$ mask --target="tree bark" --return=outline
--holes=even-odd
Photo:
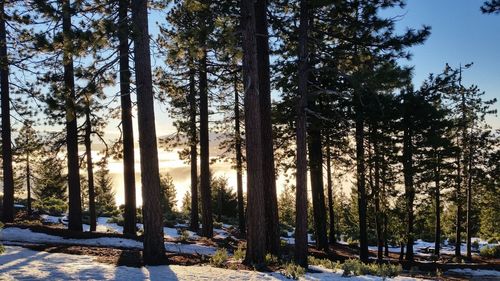
[[[0,78],[2,125],[1,129],[2,143],[3,177],[3,202],[2,219],[5,223],[14,221],[14,185],[12,161],[11,133],[10,110],[9,75],[9,64],[7,50],[6,30],[5,1],[1,0],[0,3]]]
[[[241,23],[243,34],[243,67],[245,91],[244,103],[245,115],[246,148],[247,164],[247,198],[248,202],[247,215],[247,248],[246,252],[245,263],[260,266],[263,264],[266,250],[266,224],[261,223],[265,215],[263,168],[262,160],[263,156],[261,121],[259,94],[259,82],[255,15],[254,0],[241,0]]]
[[[259,94],[261,121],[263,158],[263,170],[264,194],[266,212],[265,216],[266,230],[266,251],[274,255],[279,255],[280,245],[280,237],[277,198],[274,159],[272,121],[271,118],[271,101],[270,78],[269,47],[269,42],[267,14],[267,0],[257,0],[255,3],[255,9],[257,41],[257,51],[259,82]]]
[[[460,151],[457,157],[457,181],[456,185],[455,196],[457,207],[456,215],[455,232],[455,257],[460,258],[461,258],[461,222],[462,218],[461,201],[462,203],[461,196],[461,187],[462,183],[461,168],[461,154]]]
[[[380,184],[380,157],[381,157],[379,148],[378,139],[378,127],[376,123],[373,127],[374,137],[373,136],[374,158],[374,182],[375,180],[374,188],[375,218],[377,241],[377,260],[382,262],[383,256],[383,247],[384,245],[382,225],[383,221],[380,204],[381,191]]]
[[[296,136],[296,155],[297,159],[296,170],[296,218],[295,241],[295,262],[302,267],[307,268],[308,262],[307,258],[308,254],[307,219],[307,158],[306,111],[308,99],[308,76],[309,66],[308,62],[309,56],[308,50],[309,38],[309,27],[310,9],[307,0],[300,0],[300,7],[299,44],[298,57],[299,61],[298,70],[298,91],[299,101],[297,107]]]
[[[124,234],[136,235],[136,199],[134,145],[133,127],[132,118],[132,108],[130,86],[129,47],[129,20],[128,16],[129,0],[119,0],[119,47],[120,87],[121,115],[122,132],[123,136],[122,142],[123,148],[124,197],[125,201],[124,218],[124,226],[123,230]]]
[[[30,160],[29,153],[27,153],[26,158],[26,175],[27,195],[27,206],[28,214],[31,215],[32,213],[32,207],[31,188],[31,173]]]
[[[204,49],[203,54],[199,61],[199,80],[200,102],[200,179],[200,187],[202,210],[202,236],[209,238],[213,237],[213,222],[210,179],[209,152],[208,103],[207,67],[207,56],[206,49]]]
[[[73,59],[72,55],[74,51],[72,29],[70,0],[62,0],[62,14],[63,38],[64,42],[63,51],[64,78],[65,90],[66,120],[66,142],[67,148],[68,170],[69,209],[68,220],[68,229],[75,231],[82,231],[81,192],[79,169],[78,140],[77,115],[75,104],[76,100],[73,63]]]
[[[235,119],[235,139],[236,161],[237,190],[238,210],[239,229],[241,237],[245,237],[246,233],[245,216],[243,193],[242,180],[243,161],[242,150],[242,140],[240,126],[240,107],[238,87],[238,80],[236,75],[235,77],[234,83],[235,101],[234,109]]]
[[[438,257],[439,257],[440,253],[441,231],[441,219],[440,184],[440,172],[439,165],[440,161],[436,151],[436,161],[434,169],[435,192],[435,238],[434,255]]]
[[[316,123],[318,120],[309,120],[310,125],[308,129],[309,137],[308,141],[309,161],[311,188],[312,199],[316,241],[316,245],[318,249],[328,251],[328,241],[326,229],[326,213],[323,180],[323,160],[322,153],[321,132]],[[315,101],[310,100],[308,103],[309,107],[312,111],[316,111]]]
[[[471,215],[472,209],[472,183],[473,179],[472,174],[472,169],[474,153],[474,146],[473,141],[474,143],[473,131],[474,123],[471,129],[469,140],[468,162],[467,189],[467,204],[466,223],[467,227],[466,232],[466,256],[468,261],[472,261],[471,245],[472,232],[471,219],[472,213]]]
[[[196,100],[195,79],[196,71],[193,65],[191,65],[189,75],[189,94],[188,98],[189,104],[189,116],[190,120],[189,129],[190,154],[191,176],[191,203],[190,226],[190,231],[198,232],[199,228],[198,201],[198,171],[197,167],[198,163],[197,146],[198,141],[197,134],[197,127],[196,118],[197,112],[196,108],[197,104]]]
[[[414,258],[413,245],[413,225],[414,217],[413,206],[415,194],[413,178],[414,173],[413,164],[413,135],[410,110],[411,102],[405,99],[404,104],[405,109],[404,118],[403,155],[403,166],[404,178],[405,192],[406,204],[407,220],[406,243],[407,248],[406,257],[406,261],[412,263]]]
[[[143,258],[145,264],[157,264],[164,260],[165,256],[165,249],[163,241],[163,218],[161,208],[161,192],[158,161],[156,132],[155,127],[154,103],[152,81],[148,26],[148,21],[147,0],[134,0],[132,7],[132,15],[134,31],[134,47],[136,74],[138,119],[141,171],[143,206],[144,234],[144,243]]]
[[[364,131],[364,115],[361,100],[361,96],[359,92],[355,91],[353,103],[355,108],[355,130],[356,152],[357,174],[357,188],[358,204],[359,226],[360,236],[359,234],[360,248],[360,260],[364,262],[368,261],[367,227],[367,221],[366,216],[367,204],[366,191],[365,164]]]
[[[326,150],[327,182],[328,205],[329,215],[329,244],[334,245],[336,241],[335,234],[334,205],[333,200],[333,191],[332,172],[331,155],[330,138],[331,137],[327,136],[326,146]]]
[[[93,164],[91,152],[91,140],[92,128],[90,114],[90,105],[87,105],[86,112],[85,111],[86,118],[85,141],[84,139],[85,145],[87,166],[88,188],[89,203],[90,221],[90,231],[92,232],[96,231],[96,220],[97,222],[96,213],[95,196],[94,181]]]

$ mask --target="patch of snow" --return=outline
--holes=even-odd
[[[499,277],[500,279],[500,271],[492,270],[475,270],[468,268],[466,269],[451,269],[446,271],[446,273],[450,273],[457,274],[463,276],[472,276],[479,277],[477,276],[488,277]]]
[[[113,265],[96,262],[93,257],[82,255],[71,255],[59,253],[38,252],[20,247],[6,246],[6,253],[0,256],[0,280],[213,280],[228,281],[241,280],[246,281],[269,280],[289,280],[279,273],[264,273],[252,271],[223,269],[207,266],[179,266],[175,265],[149,266],[139,268]],[[319,273],[308,273],[299,280],[310,281],[316,280],[339,281],[367,281],[384,280],[380,277],[368,276],[360,276],[347,278],[341,277],[341,273],[321,269]],[[399,281],[422,280],[404,277],[397,277],[393,279],[385,279]]]
[[[122,248],[131,249],[143,249],[143,243],[137,240],[114,237],[106,237],[87,239],[79,239],[65,238],[57,236],[34,232],[28,229],[24,229],[12,227],[4,228],[0,235],[0,241],[17,244],[21,243],[42,244],[54,244],[75,245]],[[185,244],[166,242],[165,245],[166,250],[170,252],[206,255],[213,255],[217,249],[215,247],[198,244]]]
[[[41,244],[55,244],[76,245],[93,246],[114,247],[119,248],[142,249],[142,243],[136,240],[111,237],[104,237],[89,239],[79,239],[65,238],[57,236],[34,232],[29,229],[24,229],[13,227],[4,228],[0,235],[0,241],[11,242],[19,242]]]

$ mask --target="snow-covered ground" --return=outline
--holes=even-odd
[[[0,280],[226,280],[230,281],[239,280],[289,280],[278,273],[263,273],[252,271],[220,269],[208,266],[180,266],[174,265],[166,266],[149,266],[140,268],[110,265],[97,262],[91,256],[72,255],[57,253],[39,252],[15,246],[6,246],[6,253],[0,256]],[[338,281],[367,281],[384,280],[380,277],[368,276],[362,276],[346,278],[341,277],[341,272],[334,272],[315,267],[320,273],[308,273],[299,280],[311,281],[315,280]],[[405,277],[397,277],[389,280],[407,281],[414,280],[423,280]]]
[[[125,249],[142,249],[143,245],[142,242],[131,239],[112,237],[106,237],[87,239],[77,239],[65,238],[58,236],[42,233],[34,232],[29,229],[24,229],[13,227],[4,228],[0,233],[0,241],[8,245],[21,245],[26,243],[33,244],[54,244],[77,245],[120,248]],[[170,252],[206,255],[213,255],[217,249],[214,247],[197,244],[185,244],[170,242],[166,242],[165,245],[166,250]]]
[[[423,256],[430,256],[432,253],[424,253],[429,249],[434,249],[434,242],[427,242],[419,239],[414,242],[414,250],[416,254]],[[446,242],[441,245],[440,253],[444,254],[455,255],[455,249],[454,244],[449,244]],[[477,241],[479,246],[479,249],[486,246],[493,247],[499,244],[498,243],[492,244],[488,244],[488,242],[479,238],[471,238],[472,242]],[[389,247],[389,252],[398,253],[400,252],[400,247]],[[461,253],[465,255],[466,253],[466,244],[462,242],[461,247]],[[370,246],[368,250],[377,251],[377,246]],[[473,252],[474,256],[478,254]]]

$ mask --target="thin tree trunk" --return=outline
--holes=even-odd
[[[280,245],[280,236],[277,200],[276,184],[273,145],[273,137],[271,115],[271,101],[270,78],[269,47],[267,12],[267,0],[256,0],[255,5],[256,32],[258,68],[259,78],[259,94],[261,121],[263,158],[262,160],[263,168],[264,196],[266,212],[265,216],[266,228],[266,251],[274,255],[279,255]]]
[[[413,246],[413,222],[414,220],[413,205],[415,193],[413,179],[413,136],[411,125],[409,109],[410,105],[411,106],[409,101],[405,101],[405,114],[404,121],[405,125],[404,129],[403,150],[403,162],[404,178],[405,190],[406,204],[407,220],[406,243],[407,249],[406,256],[406,260],[411,263],[414,259]]]
[[[90,221],[90,231],[92,232],[96,231],[96,213],[95,194],[94,183],[93,164],[91,152],[91,140],[92,128],[90,114],[90,107],[88,104],[85,112],[86,118],[85,143],[86,156],[87,166],[88,188],[89,203]]]
[[[204,53],[199,61],[199,80],[200,102],[200,173],[200,186],[202,214],[202,236],[210,238],[213,236],[213,222],[211,200],[210,172],[209,161],[209,149],[208,106],[208,96],[207,73],[207,54],[205,49]]]
[[[5,9],[4,7],[5,1],[0,1],[0,73],[1,107],[2,130],[1,128],[2,144],[3,176],[3,203],[2,218],[3,222],[14,222],[14,184],[12,162],[11,133],[10,110],[9,83],[9,64],[7,52],[6,29]]]
[[[438,165],[439,165],[440,160],[438,154],[436,157],[436,161],[434,169],[435,185],[435,238],[434,255],[438,257],[439,257],[440,253],[441,231],[441,220],[440,187],[440,173]]]
[[[132,7],[132,15],[134,30],[134,55],[136,70],[137,101],[141,172],[143,207],[144,233],[144,243],[143,258],[145,264],[156,264],[162,262],[165,257],[165,250],[163,238],[163,220],[161,208],[161,192],[158,161],[156,132],[155,127],[154,103],[152,81],[149,40],[147,0],[134,0]]]
[[[295,245],[295,262],[302,267],[307,268],[308,262],[307,258],[308,252],[307,225],[307,156],[306,113],[308,94],[308,76],[309,66],[308,62],[309,56],[308,50],[309,38],[309,24],[310,12],[307,0],[300,0],[300,7],[299,44],[299,50],[298,57],[299,61],[298,76],[299,81],[298,86],[298,90],[299,102],[297,106],[296,137],[297,139],[296,158],[296,214]]]
[[[26,156],[26,175],[27,195],[27,206],[28,214],[31,215],[32,213],[32,208],[31,189],[31,175],[30,160],[29,153],[27,153]]]
[[[69,209],[68,220],[68,229],[75,231],[82,231],[81,194],[79,168],[78,139],[77,116],[75,103],[76,99],[75,91],[74,78],[73,59],[72,55],[74,51],[72,29],[70,0],[62,0],[62,14],[63,38],[64,42],[63,51],[64,78],[65,90],[66,120],[66,142],[67,148],[68,170]]]
[[[123,148],[123,164],[125,205],[124,214],[124,225],[123,230],[124,234],[136,235],[136,194],[135,177],[134,142],[132,116],[132,107],[130,89],[130,81],[129,52],[129,21],[128,14],[129,0],[119,0],[119,47],[120,87],[121,115],[122,132],[123,136],[122,142]]]
[[[328,205],[329,215],[329,242],[331,246],[336,243],[335,232],[334,208],[333,197],[333,189],[332,174],[331,153],[330,140],[330,136],[327,136],[326,146],[326,150],[327,182]]]
[[[240,107],[238,87],[238,80],[236,75],[234,82],[235,102],[234,108],[235,120],[235,140],[236,160],[237,188],[238,210],[239,229],[241,237],[245,237],[246,231],[245,220],[245,216],[242,181],[243,160],[242,151],[242,142],[240,128]]]
[[[360,256],[360,260],[364,262],[368,261],[367,227],[367,206],[365,174],[366,173],[365,166],[364,129],[364,117],[360,94],[356,91],[353,97],[356,114],[355,119],[356,130],[355,128],[356,152],[357,174],[357,182],[359,226]]]
[[[198,163],[197,156],[197,145],[198,141],[197,134],[197,127],[196,118],[197,112],[196,108],[197,104],[196,100],[195,79],[196,71],[193,65],[190,66],[189,81],[189,114],[190,122],[189,126],[190,150],[191,179],[191,203],[190,226],[190,231],[198,232],[199,228],[198,201],[198,171],[197,167]]]
[[[321,132],[317,124],[314,124],[316,120],[310,120],[310,125],[308,129],[309,135],[308,143],[311,189],[315,230],[316,238],[316,245],[318,249],[328,251],[328,241],[326,229],[326,213],[323,182],[323,167],[322,165],[323,161],[322,153]],[[315,111],[316,107],[314,101],[309,101],[309,106],[312,111]]]
[[[245,263],[259,266],[263,263],[266,250],[266,224],[261,222],[265,215],[263,168],[262,160],[263,156],[262,136],[260,107],[259,96],[259,82],[255,15],[254,0],[241,0],[241,23],[243,34],[243,67],[245,91],[244,105],[245,113],[246,148],[247,164],[247,198],[248,202],[247,215],[247,247]]]
[[[383,221],[380,205],[381,190],[380,185],[380,157],[381,157],[379,149],[378,140],[378,127],[376,124],[373,129],[375,134],[373,139],[374,155],[375,161],[374,166],[374,177],[375,185],[374,183],[375,214],[375,218],[377,241],[377,260],[382,262],[383,256],[383,245],[384,243],[382,229],[382,219]]]
[[[389,253],[388,236],[388,217],[386,213],[384,213],[384,255],[385,257],[389,257]]]
[[[459,152],[459,155],[457,159],[457,179],[455,195],[457,207],[456,215],[455,232],[455,257],[460,258],[461,256],[461,223],[462,217],[461,219],[462,214],[461,207],[461,187],[462,183],[461,178],[461,166],[460,161],[461,163],[461,157]]]
[[[474,125],[473,123],[471,130],[469,141],[469,147],[468,164],[467,193],[467,205],[466,222],[467,228],[466,247],[467,253],[466,251],[467,260],[472,261],[471,245],[472,231],[471,219],[472,213],[471,215],[472,209],[472,171],[474,147],[473,142],[474,141],[473,134],[473,129]]]

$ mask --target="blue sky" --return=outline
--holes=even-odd
[[[454,67],[463,64],[474,62],[474,66],[464,73],[464,85],[475,84],[486,93],[485,98],[500,98],[500,15],[485,15],[480,12],[480,7],[484,1],[480,0],[408,0],[405,9],[393,9],[385,11],[383,15],[403,15],[402,19],[397,24],[398,31],[402,32],[408,27],[417,28],[425,24],[431,26],[431,35],[424,44],[411,49],[413,56],[411,61],[407,62],[408,65],[414,65],[414,83],[418,87],[429,73],[438,73],[444,68],[445,62]],[[490,117],[488,121],[496,128],[500,128],[500,121],[498,116]],[[500,110],[498,102],[494,107]]]

